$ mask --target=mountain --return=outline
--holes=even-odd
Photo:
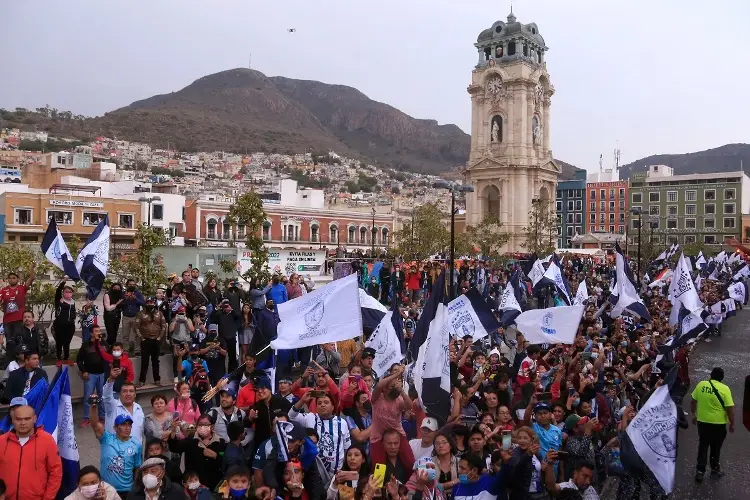
[[[620,179],[628,179],[633,172],[645,172],[648,166],[660,164],[672,167],[675,175],[737,171],[741,170],[745,167],[750,167],[750,144],[743,144],[729,144],[700,152],[681,154],[663,154],[649,156],[635,161],[621,167]]]
[[[138,101],[94,119],[91,127],[106,135],[137,141],[147,141],[157,147],[171,146],[183,151],[272,151],[291,153],[312,150],[325,154],[331,149],[343,154],[370,160],[396,168],[435,173],[467,162],[471,138],[455,125],[439,125],[436,121],[416,119],[388,105],[374,101],[352,87],[278,77],[270,78],[257,71],[246,69],[234,69],[202,77],[181,90]]]

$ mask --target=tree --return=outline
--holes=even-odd
[[[172,238],[161,228],[142,224],[136,231],[135,237],[139,242],[137,252],[126,255],[121,259],[111,258],[108,271],[113,277],[113,282],[125,283],[129,279],[133,279],[140,283],[139,289],[146,295],[154,295],[158,286],[168,284],[168,276],[161,254],[155,252],[156,247],[165,247],[172,244]]]
[[[492,256],[499,255],[500,250],[510,239],[510,234],[503,230],[503,225],[497,216],[487,214],[483,220],[476,226],[468,226],[467,232],[470,239],[479,249],[480,253],[486,258]]]
[[[520,245],[531,253],[535,253],[540,256],[545,256],[551,254],[556,248],[557,233],[558,221],[554,206],[549,200],[538,200],[532,203],[532,208],[529,212],[529,225],[522,229],[526,240]]]
[[[450,230],[448,225],[444,222],[445,216],[438,207],[436,203],[428,203],[414,208],[411,220],[407,220],[401,229],[394,234],[396,242],[396,253],[406,258],[417,260],[425,260],[435,254],[446,251],[450,245]]]
[[[234,226],[240,225],[245,227],[245,246],[250,255],[251,268],[242,275],[243,279],[249,281],[253,278],[257,278],[260,282],[265,283],[270,279],[270,272],[268,266],[268,251],[260,235],[266,219],[266,214],[263,207],[263,203],[256,193],[251,191],[239,196],[230,209],[228,216],[229,223]]]

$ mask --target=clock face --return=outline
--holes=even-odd
[[[487,87],[489,92],[493,94],[498,94],[502,89],[502,82],[500,78],[493,78],[493,79],[489,81]]]

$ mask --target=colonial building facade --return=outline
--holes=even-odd
[[[472,81],[468,88],[472,103],[471,148],[466,177],[474,191],[467,196],[466,224],[476,225],[489,215],[498,217],[512,236],[503,251],[522,251],[523,228],[529,224],[529,213],[535,199],[551,205],[560,169],[553,159],[550,147],[550,113],[551,97],[554,93],[544,58],[548,48],[535,23],[520,24],[511,11],[506,22],[498,21],[480,34],[477,40],[478,61],[472,74]]]

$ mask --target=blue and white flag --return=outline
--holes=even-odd
[[[632,277],[632,273],[627,263],[618,242],[615,246],[616,266],[615,288],[610,298],[613,307],[609,315],[613,318],[620,317],[625,310],[642,318],[646,322],[650,322],[651,318],[649,313],[642,300],[636,290]]]
[[[747,304],[748,295],[747,290],[745,283],[740,281],[740,282],[733,283],[728,287],[727,291],[730,298],[742,304]]]
[[[359,293],[363,328],[369,329],[371,331],[375,329],[380,323],[388,310],[387,308],[376,299],[368,294],[361,288],[359,288]]]
[[[667,256],[668,250],[664,250],[655,260],[655,262],[658,262],[663,261],[667,259]]]
[[[703,308],[703,303],[701,302],[694,283],[691,277],[686,258],[683,253],[679,259],[673,275],[669,290],[670,299],[673,306],[670,316],[670,326],[676,325],[678,318],[681,303],[687,309],[694,312]]]
[[[86,243],[79,253],[75,266],[80,277],[86,285],[87,295],[87,300],[95,300],[99,295],[104,284],[108,269],[109,259],[110,229],[108,215],[101,220],[93,232],[89,237]]]
[[[700,270],[702,270],[707,264],[707,262],[702,252],[703,251],[700,251],[697,257],[695,262],[695,266]]]
[[[417,359],[421,345],[426,341],[429,332],[431,320],[435,317],[437,310],[439,304],[443,304],[446,300],[445,291],[446,273],[442,271],[434,284],[430,295],[423,309],[422,314],[418,320],[415,331],[409,346],[409,359],[413,360]]]
[[[528,276],[532,283],[532,287],[536,287],[536,286],[542,279],[544,277],[545,271],[542,260],[536,258],[532,263]]]
[[[636,453],[654,475],[667,495],[673,491],[675,472],[675,467],[677,452],[677,406],[671,398],[669,385],[662,385],[655,390],[627,427],[626,433]],[[623,449],[622,457],[627,466],[631,463],[627,455],[630,450],[629,446]]]
[[[54,218],[51,218],[41,244],[41,250],[47,260],[64,272],[70,279],[77,281],[80,279],[78,271],[76,268],[75,262],[58,228]]]
[[[375,350],[375,356],[373,362],[373,369],[379,378],[384,376],[390,369],[392,365],[400,362],[404,357],[404,347],[402,342],[403,322],[396,302],[394,299],[394,307],[385,314],[381,322],[374,330],[365,344],[365,347],[369,347]]]
[[[472,336],[472,343],[487,337],[491,333],[496,331],[500,326],[486,301],[482,297],[476,288],[472,287],[467,293],[459,296],[448,304],[448,312],[452,330],[451,336],[462,338],[468,335]]]
[[[441,424],[445,424],[450,413],[451,405],[450,361],[449,345],[452,326],[449,320],[448,308],[444,303],[444,271],[433,288],[433,292],[418,323],[416,332],[410,349],[416,345],[418,351],[413,370],[414,383],[423,406],[429,416],[434,416]],[[427,329],[426,333],[417,346],[421,329]]]
[[[320,288],[284,303],[277,305],[280,322],[277,329],[277,338],[271,341],[271,348],[276,349],[293,349],[326,343],[352,339],[362,334],[362,319],[357,274],[353,274],[331,282]]]
[[[673,351],[683,345],[687,344],[689,340],[696,338],[708,329],[701,314],[691,311],[680,304],[678,320],[674,336],[670,344],[659,347],[659,351],[663,354]],[[709,313],[705,312],[706,316]]]
[[[29,406],[33,407],[35,414],[38,415],[45,400],[49,387],[49,383],[44,379],[39,379],[24,397],[27,401]],[[5,433],[9,432],[13,427],[10,415],[6,415],[0,422],[0,432]]]
[[[586,307],[582,305],[564,306],[543,309],[534,309],[523,312],[516,319],[517,330],[523,334],[525,339],[532,344],[572,344],[575,340],[579,325]]]
[[[53,380],[50,392],[37,417],[37,424],[43,426],[44,430],[52,435],[57,444],[62,463],[63,475],[62,485],[59,492],[63,497],[69,495],[76,489],[79,469],[79,453],[75,435],[75,431],[73,415],[68,367],[63,366],[57,373]]]
[[[588,291],[585,279],[579,283],[576,295],[573,301],[573,305],[584,305],[588,301],[589,297]]]
[[[556,255],[553,255],[548,267],[543,276],[545,280],[549,280],[549,282],[554,284],[558,292],[562,297],[567,305],[571,305],[572,301],[570,295],[570,286],[563,274]]]
[[[719,264],[723,263],[727,260],[728,256],[727,257],[726,251],[721,251],[714,259],[717,264]]]
[[[748,264],[744,264],[733,276],[733,280],[734,280],[738,281],[744,279],[742,278],[750,277],[750,267]]]
[[[501,313],[500,324],[503,328],[506,328],[512,324],[518,315],[522,313],[522,308],[519,302],[518,297],[520,293],[518,289],[519,285],[518,278],[519,272],[517,269],[500,298],[498,309]]]

